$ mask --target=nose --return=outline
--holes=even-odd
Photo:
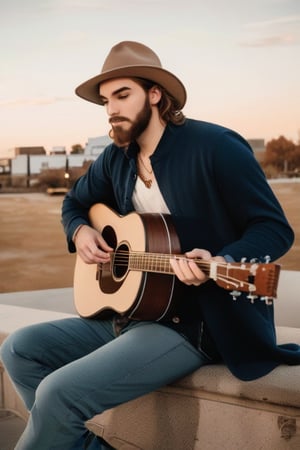
[[[109,117],[115,116],[115,115],[119,114],[119,108],[117,106],[117,102],[111,100],[106,103],[106,110]]]

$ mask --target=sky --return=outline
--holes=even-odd
[[[74,93],[75,88],[84,81],[100,73],[105,58],[113,45],[124,40],[138,41],[150,47],[158,54],[164,68],[174,73],[186,86],[188,97],[184,112],[187,117],[218,123],[235,130],[248,139],[263,139],[267,142],[282,135],[296,143],[300,138],[300,0],[253,0],[246,2],[238,0],[30,0],[0,0],[0,39],[1,43],[0,82],[0,157],[10,156],[12,148],[22,146],[44,146],[48,153],[54,146],[65,146],[68,152],[74,144],[85,145],[89,137],[107,135],[109,127],[104,108],[79,98]]]

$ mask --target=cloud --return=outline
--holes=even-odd
[[[279,35],[275,36],[269,36],[258,38],[254,38],[247,40],[241,42],[240,45],[243,47],[265,47],[284,46],[295,45],[299,43],[299,39],[292,35]]]
[[[263,21],[249,23],[244,26],[247,28],[261,28],[274,26],[281,25],[287,25],[300,23],[300,15],[290,15],[292,16],[287,16],[279,17]]]
[[[74,101],[74,97],[37,97],[35,98],[25,98],[9,99],[0,101],[0,107],[12,107],[33,106],[37,106],[55,104],[55,103],[64,102]]]
[[[277,17],[262,21],[244,24],[244,29],[246,36],[240,41],[240,45],[244,47],[263,47],[286,46],[296,45],[300,43],[300,15],[299,14]]]

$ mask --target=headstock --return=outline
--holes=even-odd
[[[240,292],[247,292],[249,300],[252,302],[259,297],[268,303],[277,296],[277,288],[279,279],[280,267],[278,264],[270,263],[262,263],[252,262],[248,263],[243,261],[240,263],[234,263],[218,264],[215,273],[214,279],[217,284],[224,289],[232,291],[231,294],[234,300],[240,295]]]

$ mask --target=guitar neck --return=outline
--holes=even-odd
[[[176,255],[156,253],[138,252],[117,252],[114,256],[114,264],[118,266],[126,266],[129,270],[174,275],[174,272],[170,263],[170,258],[179,258],[188,259],[183,255]],[[217,280],[218,276],[227,275],[228,269],[232,270],[233,266],[231,263],[210,261],[199,259],[192,259],[202,271],[210,278]],[[238,264],[234,264],[238,269],[242,266]],[[233,282],[232,288],[236,287]],[[245,269],[245,263],[242,268]]]
[[[171,266],[170,262],[170,258],[178,256],[178,257],[183,256],[179,255],[161,254],[157,253],[129,252],[129,261],[128,268],[131,270],[157,273],[173,275],[174,273]]]
[[[275,264],[265,263],[231,263],[193,259],[197,265],[208,277],[212,279],[221,287],[228,290],[247,292],[253,296],[276,297],[277,286],[279,278],[280,266]],[[126,266],[128,270],[174,275],[170,262],[171,257],[180,258],[185,258],[185,255],[175,255],[156,253],[119,251],[112,255],[113,264],[117,266]]]

